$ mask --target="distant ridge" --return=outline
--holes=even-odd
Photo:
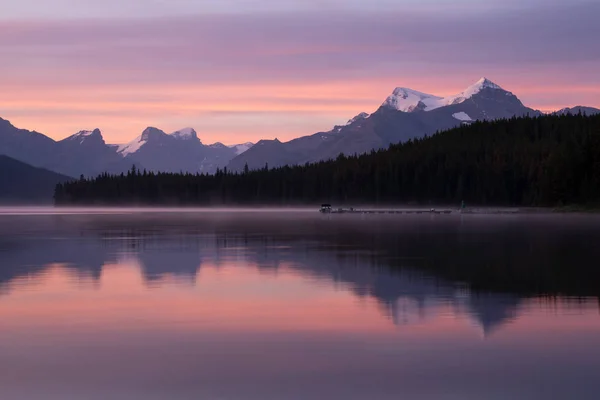
[[[600,114],[600,109],[594,108],[593,107],[575,106],[576,107],[568,108],[564,108],[560,110],[553,113],[551,114],[561,115],[565,115],[569,114],[576,115],[580,113],[586,115],[590,116],[593,115]]]
[[[53,200],[54,191],[57,184],[74,180],[73,178],[44,169],[34,167],[30,165],[0,154],[0,202],[6,204],[51,204]]]
[[[231,159],[252,147],[252,142],[231,146],[217,144],[208,146],[203,144],[193,128],[183,128],[169,135],[157,128],[149,127],[139,136],[129,143],[121,145],[106,144],[100,129],[82,130],[60,141],[56,141],[40,133],[17,128],[8,121],[0,118],[0,154],[22,161],[36,167],[44,168],[68,176],[97,176],[105,172],[112,174],[126,172],[134,166],[141,170],[145,169],[157,171],[164,171],[200,173],[213,173],[219,168],[224,168]]]

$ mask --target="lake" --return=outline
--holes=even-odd
[[[95,400],[382,399],[597,399],[600,392],[600,217],[591,215],[322,215],[313,210],[72,210],[0,208],[0,399],[5,400]]]

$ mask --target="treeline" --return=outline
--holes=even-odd
[[[154,205],[240,205],[265,204],[282,205],[330,203],[337,204],[452,204],[464,201],[469,204],[515,206],[547,206],[600,204],[600,116],[566,115],[478,122],[421,139],[417,139],[359,156],[340,156],[334,160],[292,167],[288,166],[235,173],[220,169],[215,175],[155,173],[132,169],[128,174],[102,176],[56,185],[55,200],[58,205],[121,204]]]

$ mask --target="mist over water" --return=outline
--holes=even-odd
[[[600,386],[595,376],[600,369],[600,273],[597,267],[600,254],[600,217],[583,215],[322,215],[311,209],[235,209],[171,210],[0,208],[0,385],[3,399],[297,399],[396,399],[400,397],[426,399],[595,398]]]

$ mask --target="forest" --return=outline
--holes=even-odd
[[[492,121],[480,121],[426,137],[392,145],[388,148],[361,155],[339,155],[336,159],[310,164],[272,168],[267,165],[262,169],[237,172],[218,170],[216,174],[164,173],[138,170],[134,167],[126,174],[115,175],[103,174],[94,178],[87,178],[56,185],[54,202],[59,205],[174,205],[182,206],[235,205],[315,205],[322,203],[345,205],[458,204],[463,201],[471,205],[494,206],[565,206],[570,205],[593,206],[600,204],[600,116],[579,115],[551,115],[532,118],[524,117]]]

